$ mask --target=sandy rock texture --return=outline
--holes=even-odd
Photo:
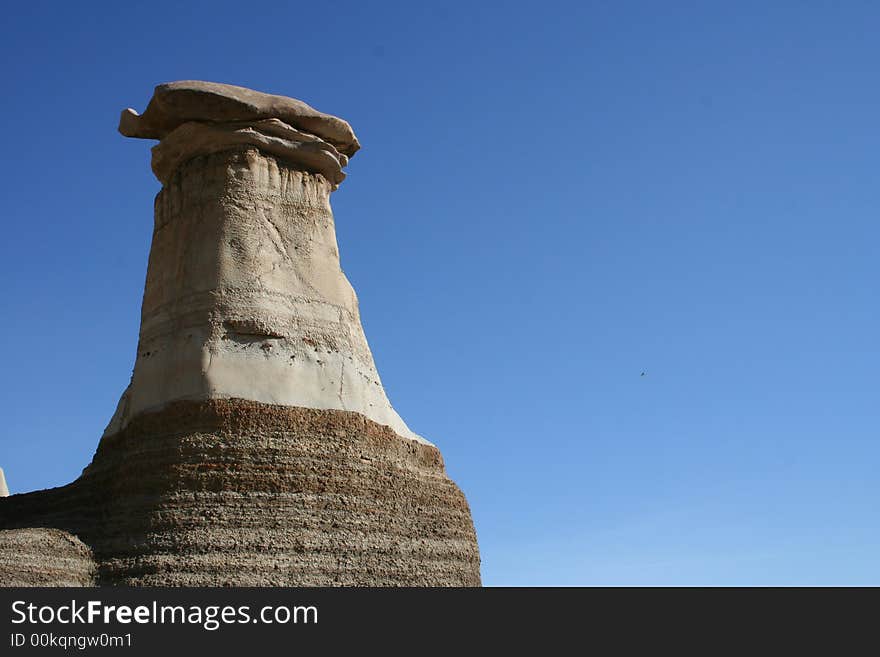
[[[92,558],[91,550],[76,537],[57,529],[37,528],[0,531],[0,586],[8,587],[19,586],[37,587],[44,586],[65,586],[78,587],[94,585],[96,565]]]
[[[171,131],[188,121],[199,121],[215,123],[225,123],[276,118],[334,144],[342,153],[351,156],[361,147],[350,125],[340,118],[320,112],[298,99],[265,93],[238,86],[213,82],[187,80],[161,84],[156,87],[145,112],[141,116],[130,107],[122,112],[119,129],[124,136],[151,139],[162,139]]]
[[[251,145],[315,173],[321,173],[334,190],[346,175],[341,170],[360,146],[350,125],[342,119],[318,111],[299,100],[255,91],[243,87],[200,81],[180,81],[157,86],[143,116],[130,108],[123,111],[120,118],[119,130],[124,136],[162,140],[153,149],[152,169],[160,182],[167,183],[179,165],[195,155],[219,152],[236,146]]]
[[[181,399],[243,398],[273,404],[356,411],[395,430],[401,436],[424,440],[411,431],[392,407],[384,391],[360,322],[356,293],[342,271],[329,198],[331,187],[323,176],[295,169],[254,148],[244,147],[189,159],[156,197],[154,230],[144,295],[139,345],[132,379],[107,430],[108,435],[120,430],[136,414]]]
[[[403,437],[357,413],[266,405],[244,400],[176,401],[160,411],[138,415],[121,433],[102,439],[92,463],[78,480],[63,488],[10,497],[0,504],[0,527],[55,526],[77,535],[94,550],[98,584],[177,586],[479,586],[480,562],[470,510],[462,493],[447,476],[438,449]],[[6,555],[0,542],[0,561]]]

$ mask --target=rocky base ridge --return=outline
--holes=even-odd
[[[266,405],[241,399],[171,403],[163,410],[138,416],[120,433],[103,438],[91,465],[70,486],[0,499],[0,547],[0,574],[8,583],[30,578],[41,585],[99,584],[165,586],[480,586],[479,553],[468,504],[460,490],[446,475],[441,455],[435,447],[406,439],[354,412]]]

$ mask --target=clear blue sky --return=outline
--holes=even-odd
[[[482,552],[484,581],[491,585],[679,584],[880,584],[878,265],[880,182],[879,6],[872,2],[270,3],[18,2],[5,8],[0,33],[3,74],[2,238],[0,242],[2,397],[0,460],[14,492],[65,484],[88,463],[133,366],[157,182],[149,171],[149,143],[117,135],[118,112],[128,105],[142,111],[156,83],[179,79],[210,79],[297,97],[351,121],[363,145],[333,201],[344,268],[359,294],[364,325],[391,401],[410,426],[437,444],[472,506]]]

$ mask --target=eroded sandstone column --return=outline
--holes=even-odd
[[[341,270],[329,195],[345,177],[341,170],[360,146],[348,124],[295,100],[211,82],[180,82],[158,86],[145,112],[123,111],[119,131],[128,136],[160,140],[153,150],[152,167],[163,186],[155,201],[155,220],[133,376],[88,468],[69,486],[0,500],[0,575],[18,581],[146,585],[294,585],[479,586],[480,561],[470,509],[461,491],[447,476],[438,448],[411,432],[387,401],[361,326],[356,295]],[[46,561],[53,544],[70,546],[68,564],[57,571]],[[40,563],[40,578],[26,575]]]
[[[342,168],[359,145],[348,124],[296,101],[225,85],[186,82],[160,86],[143,117],[128,109],[123,113],[119,128],[127,136],[162,139],[153,150],[153,170],[164,185],[155,202],[155,225],[142,311],[140,341],[132,380],[106,433],[115,434],[136,414],[178,400],[238,398],[281,405],[356,411],[404,436],[422,440],[407,428],[386,397],[361,326],[356,295],[341,269],[329,196],[343,178]]]

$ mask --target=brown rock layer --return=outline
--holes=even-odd
[[[0,531],[0,586],[26,586],[30,587],[49,586],[90,586],[94,584],[95,566],[90,549],[74,536],[56,529],[32,528]]]
[[[56,527],[78,535],[94,552],[98,567],[97,582],[102,584],[165,585],[315,586],[319,585],[476,586],[480,584],[478,547],[468,505],[461,491],[447,478],[441,455],[435,447],[404,438],[354,412],[270,405],[236,399],[174,402],[158,412],[142,414],[121,431],[102,440],[91,465],[69,487],[0,499],[0,528]],[[0,542],[0,565],[5,553]]]

